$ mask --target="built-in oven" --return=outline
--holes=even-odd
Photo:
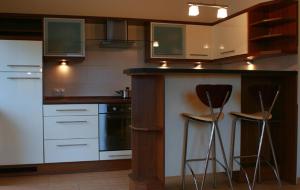
[[[131,159],[131,131],[129,127],[131,123],[131,104],[99,104],[99,148],[100,160]]]

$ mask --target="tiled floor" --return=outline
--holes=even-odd
[[[0,177],[0,190],[128,190],[128,175],[129,171],[116,171],[112,172],[104,172],[82,173],[73,174],[55,175],[28,176],[24,177]],[[169,178],[166,180],[167,186],[166,184],[167,190],[180,190],[179,182],[179,178]],[[257,186],[256,190],[275,190],[279,189],[274,182],[268,182]],[[218,185],[216,190],[222,190],[229,189],[226,180],[222,179],[218,179]],[[300,190],[300,185],[296,186],[290,185],[285,184],[282,189],[287,190]],[[234,189],[243,190],[247,190],[247,187],[243,184],[234,184]],[[212,190],[213,188],[208,178],[208,182],[205,189],[208,190]],[[194,190],[195,188],[191,185],[191,181],[188,181],[187,190]]]

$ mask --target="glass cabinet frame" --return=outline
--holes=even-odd
[[[183,24],[163,23],[159,23],[151,22],[151,35],[150,39],[151,41],[151,46],[150,51],[151,58],[167,58],[184,59],[185,57],[185,53],[186,49],[185,40],[186,26]],[[158,36],[158,34],[161,34],[162,36]]]
[[[44,56],[48,56],[71,57],[85,57],[85,19],[59,18],[44,18]],[[70,40],[73,36],[75,39],[75,47],[73,42]],[[59,34],[63,34],[60,37]],[[56,36],[50,36],[54,34]],[[56,39],[55,41],[52,39]]]

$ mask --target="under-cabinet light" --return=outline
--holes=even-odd
[[[254,62],[250,61],[245,62],[249,65],[253,65],[253,63]]]
[[[162,61],[162,63],[159,68],[164,69],[165,69],[169,68],[167,64],[167,61]]]
[[[67,60],[66,59],[62,59],[61,61],[60,59],[60,64],[63,65],[67,65]]]
[[[196,62],[196,66],[192,69],[203,69],[202,66],[202,62]]]

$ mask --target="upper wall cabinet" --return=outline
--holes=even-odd
[[[214,50],[214,58],[217,59],[223,58],[231,56],[243,55],[248,53],[248,15],[249,14],[245,13],[238,16],[220,23],[214,26],[213,28]]]
[[[164,58],[181,59],[185,58],[185,25],[180,24],[160,23],[151,23],[150,40],[150,58]]]
[[[213,47],[212,40],[213,42],[212,28],[211,26],[193,25],[186,25],[186,58],[189,59],[193,59],[210,60],[213,58],[212,56],[213,50],[212,52]]]
[[[44,56],[59,57],[85,57],[85,23],[84,19],[76,19],[54,18],[44,18]]]

